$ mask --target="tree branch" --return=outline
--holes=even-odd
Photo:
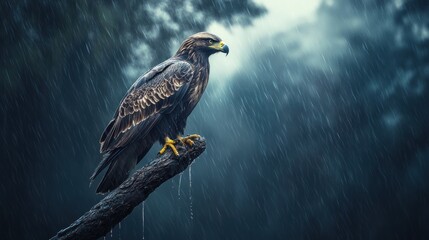
[[[159,156],[147,165],[134,173],[131,177],[126,180],[116,189],[109,194],[97,204],[68,227],[58,232],[51,240],[80,239],[96,239],[106,235],[114,226],[131,213],[133,209],[143,201],[158,187],[164,182],[183,171],[205,150],[206,146],[205,139],[194,140],[194,145],[190,147],[189,146],[178,148],[179,152],[179,157],[174,156],[171,151],[167,151],[164,155]]]

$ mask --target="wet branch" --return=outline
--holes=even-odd
[[[96,239],[106,235],[114,226],[131,213],[133,209],[143,201],[158,187],[164,182],[183,171],[205,150],[206,146],[205,139],[194,140],[195,144],[191,147],[187,146],[179,149],[179,156],[175,157],[170,150],[163,155],[159,156],[146,166],[136,172],[115,190],[109,194],[97,204],[68,227],[58,232],[52,239]]]

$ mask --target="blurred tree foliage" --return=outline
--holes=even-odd
[[[253,72],[242,72],[232,84],[225,110],[234,119],[245,117],[242,124],[244,129],[254,129],[258,138],[257,144],[264,144],[260,151],[236,151],[232,158],[256,159],[251,168],[262,172],[261,177],[251,185],[250,196],[271,196],[266,200],[269,204],[284,201],[287,208],[277,208],[269,214],[269,219],[276,219],[273,229],[287,228],[283,237],[317,239],[372,239],[426,239],[429,234],[427,226],[429,191],[427,180],[429,145],[429,18],[427,1],[414,0],[404,1],[375,1],[367,0],[345,1],[338,0],[322,3],[318,10],[317,21],[299,26],[299,30],[276,36],[277,41],[265,53],[258,57],[261,61],[252,66]],[[316,53],[306,52],[306,32],[310,36],[320,36],[317,45],[308,48]],[[248,209],[258,204],[257,200],[250,199]],[[270,174],[281,176],[277,179],[266,177]],[[248,176],[244,182],[253,181]],[[264,213],[270,212],[271,208],[267,208]],[[290,166],[284,167],[289,160]]]

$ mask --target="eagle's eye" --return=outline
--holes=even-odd
[[[210,43],[208,44],[213,44],[213,40],[211,39],[210,38],[208,42]]]

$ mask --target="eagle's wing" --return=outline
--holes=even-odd
[[[171,60],[156,67],[141,77],[131,88],[122,101],[114,117],[103,133],[100,140],[101,145],[100,152],[104,153],[118,148],[123,147],[132,142],[138,137],[144,137],[153,127],[159,120],[163,113],[172,111],[178,104],[186,92],[193,74],[193,67],[187,62],[178,60],[174,61]]]

